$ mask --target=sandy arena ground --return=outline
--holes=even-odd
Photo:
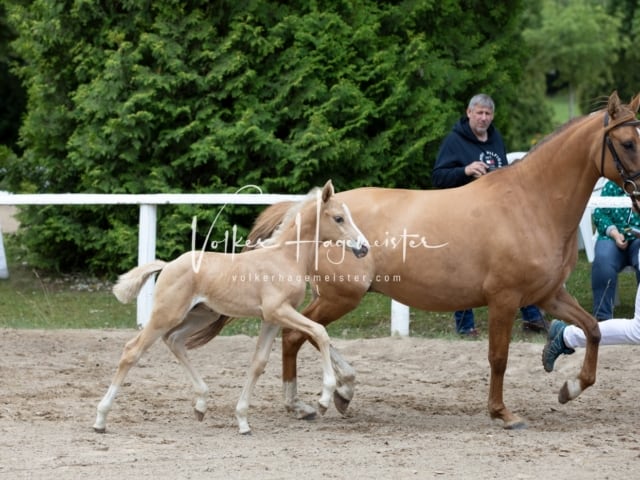
[[[0,330],[0,479],[226,479],[520,479],[637,479],[640,468],[640,414],[637,406],[640,395],[640,347],[605,347],[601,351],[597,384],[567,406],[557,403],[557,392],[564,380],[576,374],[582,359],[581,352],[559,360],[556,371],[547,375],[540,366],[541,343],[513,343],[506,379],[505,402],[529,422],[528,430],[506,431],[489,419],[486,408],[489,372],[486,341],[454,341],[408,338],[333,341],[358,371],[357,394],[345,418],[332,407],[325,416],[312,421],[295,420],[286,413],[281,403],[280,340],[276,343],[269,366],[256,387],[249,418],[254,433],[250,436],[238,435],[234,410],[256,340],[245,336],[221,337],[190,355],[210,387],[209,410],[201,423],[192,414],[192,392],[185,375],[162,342],[155,344],[130,373],[108,419],[106,435],[92,432],[96,406],[107,388],[125,342],[136,333],[132,330],[76,330],[42,331]],[[300,397],[314,403],[320,391],[320,367],[316,351],[306,345],[301,352]]]

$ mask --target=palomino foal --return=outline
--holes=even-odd
[[[238,254],[228,254],[212,252],[188,252],[170,262],[156,261],[133,269],[121,277],[113,290],[119,301],[128,302],[136,297],[147,278],[160,271],[155,288],[153,308],[149,322],[125,347],[110,387],[98,406],[94,428],[97,433],[105,432],[107,415],[128,371],[160,336],[182,365],[193,383],[196,394],[194,409],[198,420],[202,419],[207,408],[206,399],[208,388],[187,357],[187,349],[198,344],[198,336],[218,322],[218,330],[223,327],[228,317],[259,317],[263,320],[256,348],[248,373],[248,377],[236,408],[240,434],[250,433],[247,414],[251,393],[268,360],[272,344],[281,327],[299,330],[312,339],[321,351],[323,374],[323,389],[318,403],[321,412],[326,411],[336,386],[336,379],[331,365],[329,337],[323,326],[308,319],[297,311],[305,297],[306,283],[315,270],[320,245],[341,246],[343,254],[348,246],[359,259],[368,253],[369,244],[353,221],[347,206],[335,200],[332,182],[328,181],[323,188],[312,191],[307,199],[292,206],[277,233],[258,249]],[[342,261],[339,257],[330,261]]]

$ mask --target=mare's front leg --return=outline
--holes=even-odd
[[[597,321],[579,305],[577,301],[562,287],[553,299],[541,307],[556,317],[579,327],[584,331],[586,339],[585,354],[581,370],[575,379],[567,380],[561,388],[558,397],[559,402],[563,404],[578,397],[583,391],[595,383],[597,366],[598,350],[601,336]]]
[[[526,423],[518,416],[514,414],[505,406],[503,398],[504,376],[507,366],[510,340],[517,307],[504,302],[510,301],[505,291],[499,295],[499,299],[490,301],[489,306],[489,351],[488,355],[491,371],[488,404],[489,414],[492,419],[501,419],[504,423],[504,429],[513,429],[526,428]]]
[[[272,346],[275,339],[280,330],[280,326],[267,321],[263,321],[253,357],[247,375],[247,380],[239,398],[236,408],[236,417],[238,422],[240,434],[247,435],[252,433],[247,418],[251,395],[259,377],[263,373],[268,361]]]
[[[282,354],[283,370],[283,388],[285,408],[292,413],[299,419],[313,419],[316,414],[315,408],[299,399],[297,393],[297,357],[299,350],[306,340],[311,340],[308,335],[297,330],[285,329],[282,336],[283,342]],[[302,312],[305,317],[324,326],[338,319],[358,306],[366,290],[366,286],[347,283],[339,287],[348,291],[333,294],[331,290],[332,285],[319,285],[320,293]],[[350,402],[354,396],[356,371],[340,354],[335,348],[330,347],[330,356],[336,379],[336,389],[334,393],[334,403],[338,411],[343,414],[347,411]],[[311,341],[317,349],[319,347],[315,342]]]

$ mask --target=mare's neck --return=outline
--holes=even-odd
[[[531,189],[535,190],[534,197],[546,203],[547,211],[562,218],[569,229],[576,229],[597,181],[600,176],[594,158],[600,158],[602,145],[603,128],[599,128],[602,124],[602,114],[595,114],[567,125],[566,129],[558,133],[530,153],[530,157],[522,162],[519,178]]]

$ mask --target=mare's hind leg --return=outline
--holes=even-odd
[[[93,426],[94,430],[98,433],[104,433],[106,429],[106,419],[115,398],[128,372],[139,360],[144,352],[162,335],[161,331],[150,328],[147,326],[134,338],[127,343],[121,356],[116,373],[107,392],[98,405],[96,420]]]
[[[307,404],[298,398],[297,391],[297,356],[300,348],[309,337],[305,334],[297,330],[285,329],[283,333],[282,359],[283,363],[283,388],[285,408],[299,419],[313,419],[316,414],[315,408]],[[352,291],[333,295],[329,290],[330,285],[321,286],[321,295],[315,298],[301,313],[306,317],[324,326],[341,317],[358,306],[366,290],[366,286],[355,284],[345,284],[353,287]],[[355,386],[355,370],[340,354],[334,347],[330,348],[331,361],[335,372],[337,385],[334,395],[334,403],[338,411],[344,415],[354,394]],[[346,287],[341,284],[341,289]]]
[[[488,357],[491,371],[488,404],[490,418],[503,420],[505,429],[513,429],[526,428],[526,423],[518,416],[514,414],[505,406],[503,398],[504,376],[507,367],[510,339],[517,308],[508,304],[509,299],[507,292],[502,292],[499,303],[492,300],[489,304],[489,350]]]
[[[194,368],[188,357],[185,342],[187,338],[211,324],[220,318],[220,315],[213,311],[201,309],[194,309],[188,314],[183,323],[166,334],[163,338],[165,343],[178,360],[191,380],[195,391],[194,413],[199,421],[203,420],[207,407],[207,396],[209,392],[208,388],[201,376]]]
[[[236,406],[236,416],[239,427],[239,433],[245,435],[251,434],[251,429],[248,423],[247,415],[252,393],[259,376],[263,373],[268,361],[271,349],[276,336],[280,330],[280,326],[269,322],[263,321],[253,357],[248,372],[246,382]]]

